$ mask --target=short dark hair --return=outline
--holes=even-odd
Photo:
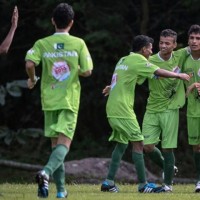
[[[57,28],[61,29],[65,28],[69,25],[70,21],[74,19],[74,13],[73,9],[69,4],[65,3],[61,3],[57,5],[53,12],[53,16],[52,16],[54,20],[57,27]]]
[[[188,35],[193,34],[191,33],[200,34],[200,25],[195,24],[191,26],[188,32]]]
[[[132,44],[132,50],[133,52],[137,52],[141,50],[142,48],[151,44],[153,44],[154,41],[153,38],[149,37],[145,35],[139,35],[135,37],[134,38]]]
[[[164,29],[162,32],[161,30],[160,37],[170,37],[174,38],[174,42],[178,41],[177,40],[177,33],[171,29]]]

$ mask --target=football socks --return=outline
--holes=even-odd
[[[56,169],[64,162],[65,157],[67,154],[69,150],[68,149],[65,145],[59,144],[58,144],[54,150],[52,152],[49,159],[48,163],[45,165],[44,170],[49,176],[53,174]]]
[[[128,145],[128,144],[117,143],[114,150],[113,149],[112,155],[111,162],[109,166],[109,171],[107,177],[108,180],[114,180],[116,173],[120,164],[120,162],[125,151]]]
[[[132,152],[132,159],[135,165],[136,170],[138,178],[138,182],[141,183],[139,184],[146,183],[146,178],[145,169],[144,158],[143,153]]]
[[[175,159],[174,154],[173,152],[163,152],[164,162],[164,172],[165,176],[164,177],[164,183],[167,185],[172,185],[173,182],[174,172]]]

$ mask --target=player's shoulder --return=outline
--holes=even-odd
[[[173,51],[173,56],[186,56],[190,54],[190,49],[187,47],[183,48],[181,48],[177,50]]]

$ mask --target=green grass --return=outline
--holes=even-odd
[[[189,184],[187,185],[173,185],[173,193],[148,194],[141,194],[137,192],[137,185],[118,185],[120,189],[120,193],[110,193],[100,192],[100,185],[77,184],[69,185],[66,186],[69,193],[68,199],[71,200],[150,200],[189,200],[200,200],[200,194],[194,194],[194,185]],[[37,185],[33,184],[0,184],[0,200],[22,200],[24,199],[29,200],[33,200],[38,199],[36,196]],[[54,185],[50,183],[50,192],[48,200],[55,200],[56,191]]]

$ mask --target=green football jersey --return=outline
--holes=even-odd
[[[80,88],[79,75],[79,69],[81,73],[90,70],[92,70],[93,66],[92,60],[89,52],[85,43],[82,39],[72,36],[67,33],[57,33],[42,39],[38,40],[31,49],[27,52],[25,60],[32,60],[37,66],[41,62],[42,69],[41,88],[41,92],[42,110],[52,110],[67,109],[71,110],[77,114],[79,108],[80,94],[81,86]]]
[[[178,109],[182,107],[185,103],[185,95],[184,84],[182,80],[174,78],[155,77],[154,79],[150,79],[148,80],[149,86],[149,97],[147,103],[147,112],[154,113],[161,112],[170,109]],[[172,52],[171,58],[170,59],[166,61],[161,58],[158,53],[150,57],[149,61],[163,69],[174,72],[179,73],[181,72],[183,63],[187,57],[188,53],[187,48],[186,48],[176,51]]]
[[[183,68],[185,73],[189,74],[190,76],[191,77],[189,82],[187,82],[185,81],[186,88],[187,87],[196,82],[200,82],[200,60],[194,60],[191,55],[187,58],[187,59],[185,63],[184,64],[184,68]],[[189,94],[188,98],[187,107],[187,116],[190,117],[200,117],[200,97],[196,89],[195,89]]]
[[[133,110],[135,94],[135,86],[138,81],[139,77],[152,78],[154,75],[154,73],[159,67],[149,63],[147,59],[143,56],[139,54],[133,53],[131,53],[131,54],[127,56],[120,59],[115,68],[112,78],[111,84],[111,88],[106,106],[107,116],[109,118],[113,117],[114,118],[137,119]]]

